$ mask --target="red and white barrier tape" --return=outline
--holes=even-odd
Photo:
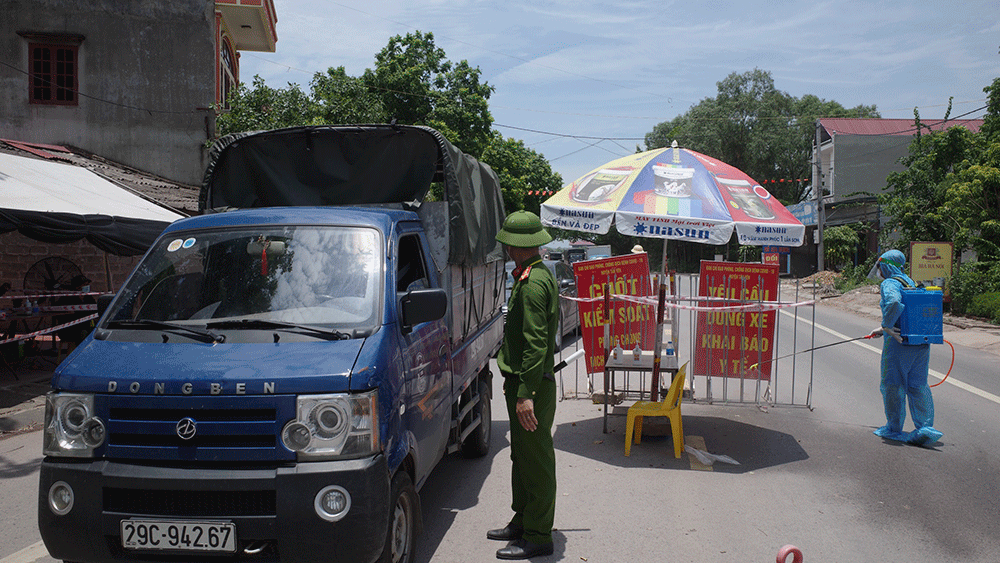
[[[24,340],[51,333],[67,327],[86,322],[92,320],[96,319],[100,316],[97,313],[66,323],[30,333],[16,336],[16,337],[0,341],[0,345],[13,342]]]
[[[109,294],[105,292],[53,292],[49,293],[36,293],[28,295],[2,295],[0,298],[5,299],[37,299],[59,297],[72,297],[97,296]]]
[[[62,305],[40,306],[38,311],[41,313],[64,312],[95,311],[97,310],[97,304],[81,304],[79,305]]]
[[[812,305],[816,304],[814,300],[793,303],[789,302],[778,302],[768,301],[743,303],[739,305],[725,306],[689,306],[670,302],[670,297],[664,305],[669,308],[705,312],[750,311],[763,311]],[[631,302],[636,304],[650,306],[658,306],[658,298],[639,296],[612,294],[611,298],[615,300]],[[603,301],[604,297],[588,298],[577,298],[566,296],[561,296],[565,299],[579,302],[588,303]],[[733,302],[732,299],[704,297],[684,300],[711,302]]]

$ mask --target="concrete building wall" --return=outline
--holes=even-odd
[[[214,132],[215,74],[215,43],[216,29],[214,0],[173,0],[166,2],[123,0],[5,0],[0,15],[0,60],[8,63],[0,66],[0,138],[73,146],[123,164],[181,183],[199,185],[206,163],[206,142]],[[29,104],[29,34],[64,34],[82,36],[78,50],[78,104],[66,106]]]
[[[908,155],[913,136],[849,135],[836,135],[833,140],[833,166],[827,169],[833,171],[830,183],[834,204],[867,196],[877,196],[885,193],[886,180],[890,173],[904,171],[905,167],[900,163],[900,159]]]

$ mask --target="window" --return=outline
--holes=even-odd
[[[430,287],[429,281],[424,266],[420,242],[418,235],[408,235],[400,238],[398,252],[397,292],[405,292],[415,289],[422,289]]]
[[[29,100],[31,104],[54,105],[78,105],[78,82],[77,45],[59,44],[29,43]]]
[[[220,85],[220,92],[221,98],[219,101],[222,107],[229,109],[229,98],[236,86],[237,81],[236,58],[233,53],[231,45],[228,40],[224,40],[221,52]]]

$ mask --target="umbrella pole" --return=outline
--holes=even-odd
[[[112,280],[111,277],[109,261],[107,251],[104,254],[104,262],[106,278],[107,286],[107,292],[113,292]]]
[[[665,276],[668,271],[667,262],[667,247],[668,243],[667,239],[663,239],[662,258],[661,267],[661,271]]]

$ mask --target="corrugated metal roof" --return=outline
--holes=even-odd
[[[912,136],[917,132],[913,119],[881,119],[859,118],[825,118],[820,120],[821,125],[829,135],[898,135]],[[922,122],[923,126],[928,126],[935,131],[943,130],[955,126],[962,126],[974,133],[978,131],[983,123],[983,119],[964,120],[958,119],[945,120],[927,120]]]
[[[0,153],[17,156],[69,163],[89,170],[107,180],[167,208],[177,211],[184,215],[197,215],[200,187],[186,185],[174,182],[109,161],[99,156],[90,154],[68,147],[12,140],[0,139]]]

